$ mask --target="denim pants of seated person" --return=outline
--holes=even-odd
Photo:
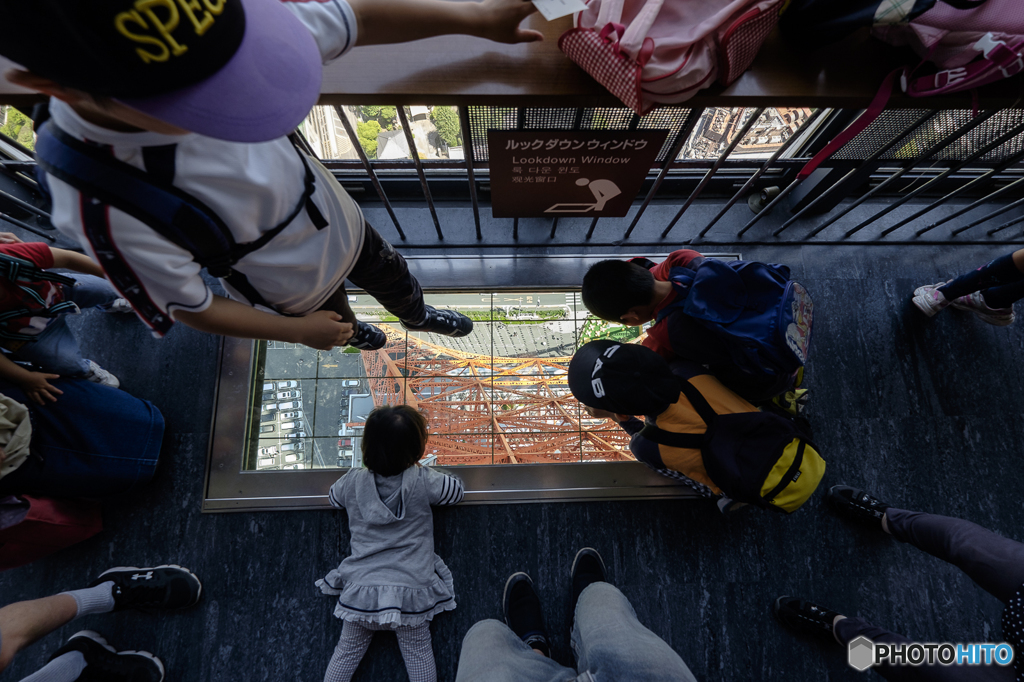
[[[663,640],[641,624],[627,598],[614,586],[604,581],[590,584],[582,593],[576,607],[571,643],[577,662],[577,670],[573,670],[535,652],[512,632],[505,624],[495,620],[486,620],[476,623],[465,636],[460,656],[456,682],[484,681],[495,682],[695,682],[694,676],[678,654]]]
[[[31,362],[46,373],[52,373],[69,378],[86,376],[90,371],[88,361],[83,358],[77,341],[62,315],[51,322],[35,341],[27,343],[17,351],[11,354],[14,359]],[[74,302],[83,310],[94,307],[107,307],[120,296],[106,279],[84,274],[74,274],[75,285],[65,287],[66,299]]]

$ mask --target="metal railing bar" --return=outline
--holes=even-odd
[[[770,203],[763,207],[761,211],[756,214],[736,235],[739,238],[768,213],[781,201],[791,193],[801,183],[800,179],[796,179],[785,187]]]
[[[599,217],[594,217],[589,228],[585,238],[587,240],[589,240],[594,232],[596,227],[598,223]]]
[[[859,202],[854,205],[854,207],[881,189],[915,168],[919,165],[935,156],[946,148],[962,138],[975,128],[996,114],[998,110],[990,110],[972,118],[967,124],[959,128],[952,134],[945,136],[934,144],[919,157],[909,161],[907,165],[896,172],[888,179],[872,190]],[[843,236],[844,240],[873,222],[878,217],[885,213],[883,212],[860,223],[846,232]],[[922,176],[918,176],[914,181],[918,180]]]
[[[518,241],[519,220],[518,216],[513,219],[513,240]]]
[[[987,234],[990,236],[998,232],[1013,226],[1022,222],[1024,222],[1024,216],[1020,216],[1004,223],[996,228],[990,230]]]
[[[554,239],[555,237],[557,227],[558,223],[558,216],[553,216],[550,235],[550,239]]]
[[[1024,183],[1024,177],[1017,180],[1004,186],[977,200],[966,207],[960,209],[949,215],[942,218],[928,226],[929,230],[956,218],[999,196]],[[952,234],[959,234],[959,230],[954,230]]]
[[[991,180],[998,173],[1024,158],[1024,151],[1010,157],[1009,161],[1003,163],[980,176],[957,188],[943,196],[904,220],[892,228],[894,229],[915,219],[927,213],[951,199],[974,187],[979,186]],[[915,232],[915,236],[920,236],[930,231],[946,220],[944,220],[920,229]]]
[[[838,186],[849,177],[856,173],[869,164],[873,163],[882,156],[896,146],[904,142],[906,138],[915,132],[928,121],[938,114],[936,112],[930,112],[923,115],[918,119],[901,134],[897,136],[877,150],[832,186]],[[786,222],[774,232],[772,236],[777,236],[786,228],[798,219],[826,197],[830,195],[832,187],[823,192],[807,206]],[[806,237],[813,237],[826,228],[827,224],[820,225]]]
[[[0,196],[5,200],[10,202],[16,206],[35,215],[50,220],[50,214],[43,210],[16,197],[4,191],[0,191]]]
[[[763,114],[765,107],[758,107],[740,130],[736,133],[727,147],[708,171],[663,232],[661,236],[665,238],[687,209],[700,195],[720,168],[726,157],[728,157],[753,125]],[[697,235],[697,239],[702,238],[706,233],[707,228]]]
[[[572,125],[572,130],[577,131],[581,128],[585,109],[579,106],[575,111],[573,124]]]
[[[403,129],[404,135],[410,150],[429,210],[432,217],[437,235],[439,241],[443,241],[444,238],[434,204],[424,172],[422,163],[415,145],[415,141],[406,115],[404,106],[396,107],[400,123]]]
[[[955,164],[935,177],[926,182],[916,189],[902,196],[891,205],[883,214],[887,213],[924,192],[930,187],[934,186],[953,173],[976,160],[1005,143],[1024,131],[1024,120],[1010,130],[984,146],[970,155],[964,160]],[[896,225],[882,231],[879,236],[885,236],[907,222],[902,221]]]
[[[472,206],[477,240],[482,240],[482,235],[474,166],[475,160],[467,107],[459,106],[457,108],[462,129],[463,147]]]
[[[656,194],[682,148],[696,126],[704,112],[704,107],[692,109],[689,116],[680,128],[676,136],[669,154],[667,154],[660,171],[652,186],[624,234],[622,240],[628,239],[637,224],[651,201]]]
[[[46,239],[52,242],[56,241],[56,237],[50,235],[38,228],[30,225],[20,220],[14,218],[0,211],[0,219],[20,228],[24,229],[30,232]]]
[[[705,232],[718,222],[732,206],[736,204],[746,193],[753,184],[767,172],[775,162],[800,136],[800,132],[806,125],[811,124],[824,112],[826,108],[818,108],[808,117],[797,131],[793,132],[783,145],[778,148],[774,153],[744,184],[733,196],[710,222],[704,228]]]
[[[734,241],[720,241],[714,240],[702,241],[701,246],[708,247],[736,248],[735,247],[792,245],[815,246],[826,248],[849,246],[951,246],[950,240],[898,240],[876,239],[860,241],[827,241],[807,242],[799,239],[787,240],[772,239],[774,240]],[[402,244],[399,249],[408,251],[439,249],[484,249],[488,251],[506,249],[538,249],[538,255],[555,255],[559,253],[550,249],[565,249],[578,248],[578,244],[553,244],[546,239],[540,242],[513,242],[477,244],[473,243],[460,244],[448,243],[414,243]],[[956,246],[997,246],[1004,245],[1019,246],[1024,245],[1024,238],[1000,240],[978,240],[956,241]],[[632,248],[664,248],[666,244],[661,240],[630,242]],[[591,247],[622,247],[621,241],[587,243]]]
[[[634,113],[633,114],[628,125],[628,130],[632,131],[637,129],[641,118],[638,114]]]
[[[354,129],[345,112],[339,104],[334,106],[349,138],[370,178],[373,185],[378,195],[385,207],[402,241],[406,241],[406,236],[400,225],[396,215],[379,179],[359,141]]]
[[[988,221],[1013,209],[1024,205],[1024,198],[1021,198],[986,215],[950,233],[955,236],[965,231]],[[998,228],[989,231],[987,234],[990,236],[999,230]]]

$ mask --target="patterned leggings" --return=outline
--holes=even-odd
[[[357,623],[345,620],[341,636],[325,674],[324,682],[349,682],[369,646],[374,631],[395,631],[409,678],[411,682],[436,682],[437,678],[428,621],[416,626],[400,626],[396,628],[370,623]]]

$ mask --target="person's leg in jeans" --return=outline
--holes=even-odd
[[[897,540],[911,544],[932,555],[958,567],[977,584],[1005,604],[1024,585],[1024,544],[1001,536],[976,524],[960,519],[888,507],[885,512],[888,530]]]
[[[569,682],[577,679],[576,671],[565,667],[534,650],[524,642],[505,624],[493,619],[478,622],[470,628],[463,641],[458,666],[456,682],[477,682],[485,680],[489,682]]]
[[[606,582],[594,582],[583,590],[577,603],[571,640],[580,672],[588,671],[598,679],[631,679],[652,682],[663,680],[667,682],[695,682],[694,676],[681,658],[666,642],[640,623],[628,599],[614,586]]]
[[[65,378],[83,378],[89,376],[92,370],[89,361],[83,358],[77,341],[62,315],[49,324],[43,332],[39,334],[36,341],[27,343],[12,354],[13,359],[32,362],[44,372],[56,374]]]
[[[94,307],[106,310],[121,297],[108,280],[90,275],[77,273],[70,275],[75,281],[75,285],[64,288],[68,298],[72,300],[83,310]]]
[[[418,325],[426,319],[426,311],[422,290],[418,282],[409,271],[407,261],[367,222],[362,251],[347,279],[356,286],[364,290],[399,320],[410,325]]]

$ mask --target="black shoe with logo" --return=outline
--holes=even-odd
[[[511,575],[506,582],[503,595],[503,610],[505,622],[513,632],[529,646],[542,652],[546,655],[550,655],[550,641],[547,635],[539,599],[532,586],[532,579],[525,572],[518,572]]]
[[[362,351],[370,351],[377,350],[384,347],[387,343],[387,337],[385,333],[377,327],[361,321],[357,321],[355,334],[350,338],[347,345]]]
[[[160,682],[164,681],[165,671],[162,662],[152,654],[142,651],[117,651],[98,633],[91,631],[82,631],[73,635],[64,646],[52,655],[50,661],[71,652],[80,652],[85,659],[86,666],[75,682]]]
[[[882,520],[887,509],[891,506],[866,492],[849,486],[838,485],[830,488],[826,498],[839,515],[858,522],[882,529]]]
[[[774,604],[774,611],[779,620],[786,626],[794,630],[807,634],[834,639],[833,622],[840,614],[803,599],[786,595],[779,597]]]
[[[186,608],[199,602],[202,591],[202,585],[198,578],[189,570],[176,565],[163,565],[149,568],[121,567],[109,569],[98,576],[89,586],[93,586],[110,581],[114,583],[112,590],[115,603],[114,611],[129,609],[148,610],[170,610]]]
[[[570,630],[572,627],[577,603],[581,594],[586,587],[595,582],[607,582],[606,573],[606,567],[602,557],[594,548],[584,547],[578,551],[573,561],[570,571],[572,591],[572,596],[570,608]]]
[[[408,330],[430,332],[452,337],[464,337],[473,331],[473,321],[466,316],[453,310],[440,310],[426,305],[427,317],[425,322],[419,325],[412,325],[403,321],[402,325]]]

